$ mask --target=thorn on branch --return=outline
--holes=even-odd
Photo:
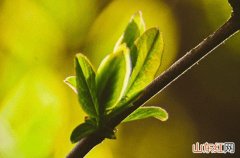
[[[229,4],[232,6],[233,10],[233,14],[236,15],[240,16],[240,0],[228,0]]]

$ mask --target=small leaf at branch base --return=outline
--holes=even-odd
[[[116,44],[114,48],[114,51],[116,51],[121,44],[126,43],[127,47],[130,48],[133,46],[134,42],[145,30],[145,23],[143,19],[141,11],[138,11],[140,12],[135,13],[132,17],[123,34],[120,38]]]
[[[72,143],[75,143],[81,139],[89,135],[94,133],[97,130],[95,126],[90,123],[86,122],[84,123],[83,123],[76,127],[73,131],[71,135],[70,139]]]
[[[77,54],[75,59],[76,77],[76,83],[78,95],[78,99],[82,108],[88,115],[96,118],[97,116],[98,118],[98,102],[96,94],[95,75],[95,73],[91,64],[89,60],[85,56],[81,54]]]
[[[141,107],[136,110],[125,119],[124,120],[123,122],[128,122],[146,118],[153,117],[162,121],[166,121],[168,118],[168,113],[163,109],[159,107],[155,107],[154,106],[150,107]]]
[[[63,81],[75,92],[76,93],[77,93],[76,82],[76,76],[70,76],[68,77]]]

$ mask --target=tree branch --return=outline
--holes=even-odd
[[[119,115],[110,120],[106,126],[113,129],[123,120],[130,114],[154,96],[160,92],[188,70],[216,48],[228,39],[237,32],[239,31],[240,27],[240,0],[229,0],[229,2],[233,8],[233,12],[231,18],[215,32],[202,41],[199,45],[192,49],[188,52],[181,58],[177,61],[169,68],[159,76],[150,84],[147,86],[137,101],[133,103],[133,106],[124,111]],[[90,150],[98,144],[102,142],[105,138],[101,135],[107,131],[102,130],[79,141],[79,142],[75,147],[69,154],[66,158],[81,158],[85,156]]]

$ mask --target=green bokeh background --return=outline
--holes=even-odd
[[[165,48],[162,65],[159,72],[160,74],[188,50],[197,44],[229,18],[231,9],[226,0],[100,0],[0,0],[0,158],[64,158],[73,147],[69,140],[72,129],[83,121],[85,115],[79,107],[76,95],[63,82],[64,78],[74,74],[73,58],[76,53],[80,52],[88,56],[97,68],[104,56],[112,51],[115,43],[124,29],[132,14],[141,9],[148,28],[157,25],[164,34]],[[192,144],[196,142],[221,142],[232,141],[236,143],[236,155],[209,155],[213,157],[238,157],[239,153],[240,127],[238,123],[240,108],[240,50],[239,46],[240,34],[238,34],[217,49],[213,53],[166,89],[146,104],[160,106],[169,112],[169,121],[162,122],[152,119],[123,124],[119,127],[117,135],[118,139],[113,141],[107,140],[90,152],[86,157],[91,158],[172,158],[181,157],[188,158],[197,157],[201,158],[208,155],[193,155],[191,149]]]

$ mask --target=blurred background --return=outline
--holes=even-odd
[[[63,83],[64,78],[74,74],[73,58],[76,53],[81,52],[88,56],[96,68],[104,56],[112,51],[114,45],[124,29],[132,14],[140,10],[142,11],[147,27],[158,26],[164,34],[165,48],[162,65],[159,74],[163,71],[188,50],[197,44],[229,18],[231,9],[226,0],[100,0],[0,0],[0,158],[64,158],[73,147],[69,139],[71,132],[75,126],[82,122],[85,114],[80,110],[75,93]],[[160,106],[166,109],[170,116],[168,121],[162,122],[153,119],[149,119],[125,124],[118,127],[117,140],[107,140],[90,152],[86,158],[179,158],[225,157],[239,157],[239,138],[240,128],[239,124],[240,100],[240,50],[239,46],[240,34],[237,34],[187,73],[150,101],[146,105]],[[233,156],[228,154],[202,155],[192,154],[192,144],[197,142],[204,143],[227,142],[232,141],[236,143],[236,152]]]

